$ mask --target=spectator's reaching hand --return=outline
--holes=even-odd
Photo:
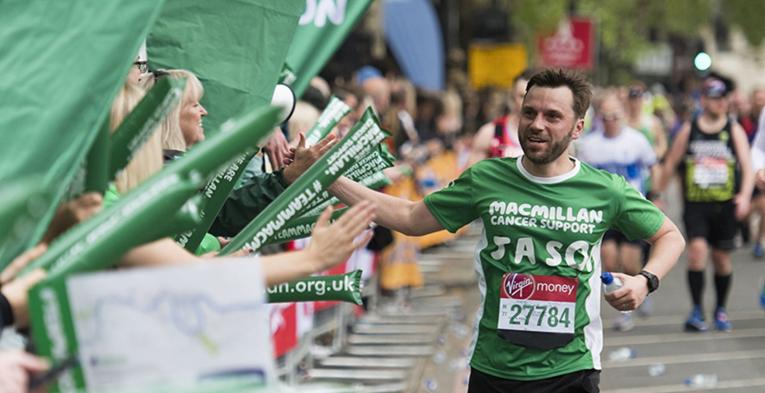
[[[316,144],[310,147],[306,147],[306,143],[304,134],[300,132],[298,145],[294,151],[294,160],[284,168],[283,177],[290,184],[294,182],[303,173],[330,149],[336,143],[336,137],[332,135],[327,136]]]
[[[5,351],[0,353],[0,393],[27,393],[29,384],[30,376],[46,371],[49,367],[48,362],[43,359],[21,351]]]
[[[12,309],[14,317],[14,326],[21,328],[28,326],[29,321],[28,306],[28,293],[31,288],[45,277],[47,273],[44,269],[37,269],[22,277],[16,278],[1,288],[2,293],[8,301]]]
[[[15,279],[20,271],[21,271],[30,263],[44,254],[47,250],[47,246],[45,243],[41,243],[36,246],[26,251],[14,259],[0,274],[0,285],[6,285]]]
[[[73,226],[88,219],[102,209],[103,197],[98,193],[94,192],[90,192],[81,195],[74,199],[62,203],[58,208],[42,240],[44,243],[48,243]]]
[[[372,231],[367,231],[365,236],[358,237],[364,230],[368,228],[375,216],[373,204],[363,201],[350,209],[330,226],[329,221],[332,211],[331,206],[324,210],[318,219],[312,233],[312,239],[306,250],[309,255],[309,259],[317,261],[318,265],[312,270],[317,271],[326,270],[337,264],[345,261],[355,249],[367,243],[372,235]]]
[[[13,312],[14,320],[14,325],[18,327],[26,327],[29,321],[28,310],[28,291],[46,276],[46,272],[42,269],[37,269],[22,277],[17,277],[18,273],[26,267],[31,262],[42,255],[48,249],[44,243],[39,245],[27,251],[16,258],[0,273],[0,291],[7,300],[10,305]]]
[[[268,155],[269,161],[273,170],[277,170],[288,164],[290,161],[290,157],[291,153],[289,144],[286,138],[279,128],[277,129],[262,148],[264,152]]]

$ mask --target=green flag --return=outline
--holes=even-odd
[[[372,0],[307,0],[305,10],[300,18],[298,28],[287,55],[287,64],[298,78],[291,85],[297,96],[302,96],[312,78],[317,75],[344,40],[372,2]]]
[[[226,1],[192,0],[167,0],[160,16],[149,34],[147,41],[148,60],[152,69],[163,68],[178,68],[187,69],[197,75],[204,85],[205,93],[201,104],[210,112],[205,121],[207,130],[214,132],[227,119],[271,102],[271,98],[297,25],[297,20],[305,5],[303,0],[248,0]]]
[[[24,235],[31,231],[45,213],[44,196],[46,190],[37,176],[23,179],[18,179],[4,184],[0,196],[0,228],[4,228],[0,233],[0,253],[8,246],[12,246],[24,240]],[[11,259],[0,260],[0,271]]]
[[[125,79],[142,41],[161,8],[163,0],[102,0],[95,4],[90,0],[49,1],[45,0],[8,0],[2,2],[0,17],[0,89],[3,93],[3,103],[0,107],[0,129],[4,138],[0,148],[0,182],[40,175],[44,185],[52,191],[45,203],[47,210],[46,216],[26,231],[21,241],[1,254],[0,260],[16,255],[41,237],[59,201],[75,173],[80,167],[109,109],[112,99]]]
[[[269,135],[278,118],[278,108],[264,107],[226,123],[223,130],[171,164],[164,167],[162,171],[141,184],[114,204],[83,223],[72,228],[54,242],[45,254],[28,265],[21,273],[24,274],[36,268],[44,268],[53,272],[67,273],[94,268],[102,268],[114,262],[110,257],[116,259],[129,248],[168,234],[157,231],[176,230],[179,225],[157,224],[157,218],[164,212],[176,212],[198,189],[199,183],[233,156],[249,149]],[[182,216],[175,216],[185,222],[190,222]],[[111,236],[122,237],[118,241],[112,240]],[[96,256],[89,259],[82,255]]]

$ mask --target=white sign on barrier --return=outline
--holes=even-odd
[[[233,258],[229,260],[162,268],[143,269],[76,276],[67,281],[67,290],[82,370],[88,391],[110,391],[127,387],[132,389],[159,384],[181,384],[232,377],[245,378],[264,384],[273,380],[274,369],[268,322],[268,314],[259,264]]]

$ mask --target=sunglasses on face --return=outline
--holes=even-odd
[[[148,72],[148,63],[145,61],[136,61],[132,64],[137,67],[141,73],[145,73]]]
[[[615,113],[605,113],[601,115],[603,121],[609,122],[613,121],[617,121],[621,119],[621,117],[619,114]]]

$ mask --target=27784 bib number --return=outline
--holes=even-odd
[[[562,334],[568,336],[574,333],[576,310],[576,294],[578,282],[577,278],[571,277],[545,276],[536,276],[527,274],[509,273],[503,276],[499,302],[498,329],[505,336],[512,335],[513,331],[518,332]]]
[[[521,301],[510,304],[503,304],[501,308],[499,328],[513,330],[525,330],[551,332],[573,332],[573,321],[570,316],[574,314],[574,305],[570,304],[556,305],[535,305],[535,302],[527,302]]]

